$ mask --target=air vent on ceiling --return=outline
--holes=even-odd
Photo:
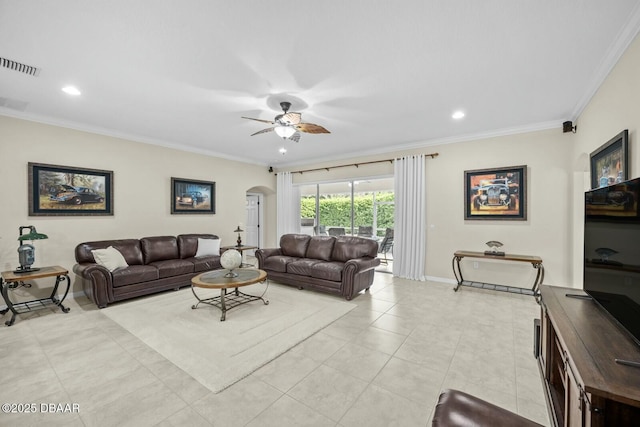
[[[33,76],[38,76],[40,72],[39,68],[31,66],[2,57],[0,57],[0,66],[5,68],[24,73]]]

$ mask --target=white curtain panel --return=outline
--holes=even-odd
[[[395,221],[393,259],[393,275],[398,277],[422,281],[426,280],[425,273],[426,243],[426,197],[425,170],[426,156],[421,155],[402,157],[394,161]]]
[[[277,177],[277,241],[279,244],[280,238],[283,234],[300,233],[300,201],[299,188],[292,185],[292,174],[289,172],[278,172]]]

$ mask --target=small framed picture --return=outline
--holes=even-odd
[[[112,171],[43,164],[29,162],[28,167],[28,190],[29,216],[58,216],[87,215],[113,215],[113,175]]]
[[[595,151],[590,154],[591,189],[603,187],[624,181],[629,180],[628,153],[628,130],[623,130]]]
[[[526,220],[527,215],[526,190],[526,179],[527,165],[488,169],[465,171],[464,175],[465,189],[464,187],[465,220]]]
[[[201,181],[171,177],[171,214],[215,214],[215,182]]]

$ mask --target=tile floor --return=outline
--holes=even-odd
[[[388,274],[378,274],[370,291],[353,300],[357,308],[286,353],[221,393],[214,394],[105,316],[85,299],[69,300],[70,314],[47,310],[19,316],[13,327],[0,326],[1,403],[35,404],[35,413],[0,413],[0,425],[23,426],[296,426],[430,426],[433,409],[440,391],[446,387],[464,390],[543,424],[549,424],[539,372],[532,354],[533,319],[539,316],[539,308],[532,297],[468,288],[455,292],[449,284],[403,280]]]

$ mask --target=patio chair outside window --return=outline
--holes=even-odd
[[[319,226],[314,226],[314,234],[317,235],[327,235],[326,226],[322,225],[317,225]]]
[[[357,236],[361,237],[372,238],[374,237],[373,232],[373,227],[371,226],[359,226],[358,229]]]
[[[387,228],[383,239],[379,246],[378,252],[384,254],[384,261],[380,262],[383,263],[388,264],[387,252],[393,254],[394,233],[394,229]]]
[[[333,228],[329,228],[328,233],[332,236],[338,236],[345,235],[345,228],[343,227],[331,227]]]

